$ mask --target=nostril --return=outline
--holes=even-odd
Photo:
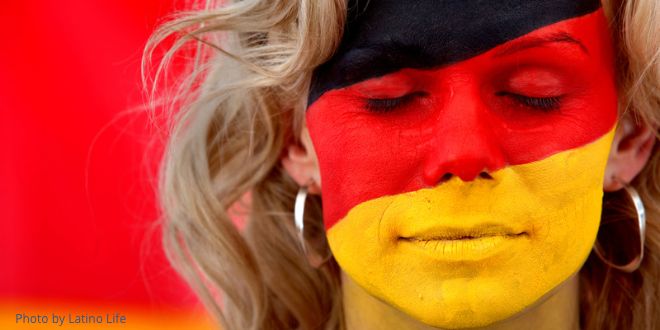
[[[439,183],[442,183],[450,180],[453,176],[454,175],[450,173],[446,173],[440,178]]]
[[[489,173],[485,172],[481,172],[479,175],[480,178],[486,179],[490,179],[492,180],[493,178]]]

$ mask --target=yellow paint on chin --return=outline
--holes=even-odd
[[[433,188],[379,198],[359,204],[328,231],[328,241],[334,255],[344,272],[369,293],[428,325],[451,329],[486,326],[508,318],[531,306],[581,268],[592,248],[599,226],[602,198],[602,181],[614,130],[598,140],[582,147],[565,151],[536,162],[508,167],[491,174],[492,180],[482,179],[466,182],[454,178]]]

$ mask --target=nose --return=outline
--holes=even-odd
[[[427,185],[433,186],[457,176],[463,181],[471,181],[478,178],[487,179],[492,179],[491,172],[504,167],[506,161],[497,137],[492,128],[494,119],[489,116],[488,110],[481,100],[479,93],[468,89],[465,93],[455,93],[447,103],[438,111],[439,115],[434,125],[434,132],[424,166],[424,180]]]

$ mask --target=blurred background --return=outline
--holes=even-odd
[[[146,111],[134,110],[145,103],[140,82],[140,58],[146,40],[158,22],[171,11],[185,7],[183,3],[172,0],[109,0],[75,1],[73,0],[0,1],[0,329],[28,329],[49,327],[16,322],[16,314],[120,313],[127,316],[126,323],[117,325],[116,329],[176,329],[210,328],[210,322],[190,290],[169,266],[161,248],[155,192],[157,164],[163,144],[156,139]],[[113,329],[113,325],[99,324],[98,328]],[[87,324],[78,328],[95,328]]]

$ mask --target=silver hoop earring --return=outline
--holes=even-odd
[[[307,187],[303,186],[299,190],[296,197],[294,207],[294,219],[295,225],[298,231],[298,238],[304,252],[307,253],[303,234],[304,232],[304,212],[305,204],[308,192]]]
[[[304,186],[299,189],[294,204],[294,221],[298,234],[298,240],[304,254],[310,266],[315,268],[319,268],[331,259],[331,252],[327,249],[319,249],[318,244],[313,244],[308,247],[308,242],[304,235],[305,234],[304,215],[305,206],[308,193],[308,188]],[[327,247],[327,241],[323,240],[325,236],[322,238],[314,236],[314,232],[319,229],[315,228],[313,223],[310,231],[313,238],[313,243],[323,242],[321,244]]]
[[[644,256],[645,233],[646,227],[646,217],[644,205],[638,192],[631,186],[627,184],[623,184],[625,191],[633,203],[636,213],[637,224],[639,231],[639,252],[631,261],[626,264],[618,264],[608,259],[600,247],[597,241],[593,249],[601,261],[610,267],[625,272],[631,273],[637,270],[640,266]]]

